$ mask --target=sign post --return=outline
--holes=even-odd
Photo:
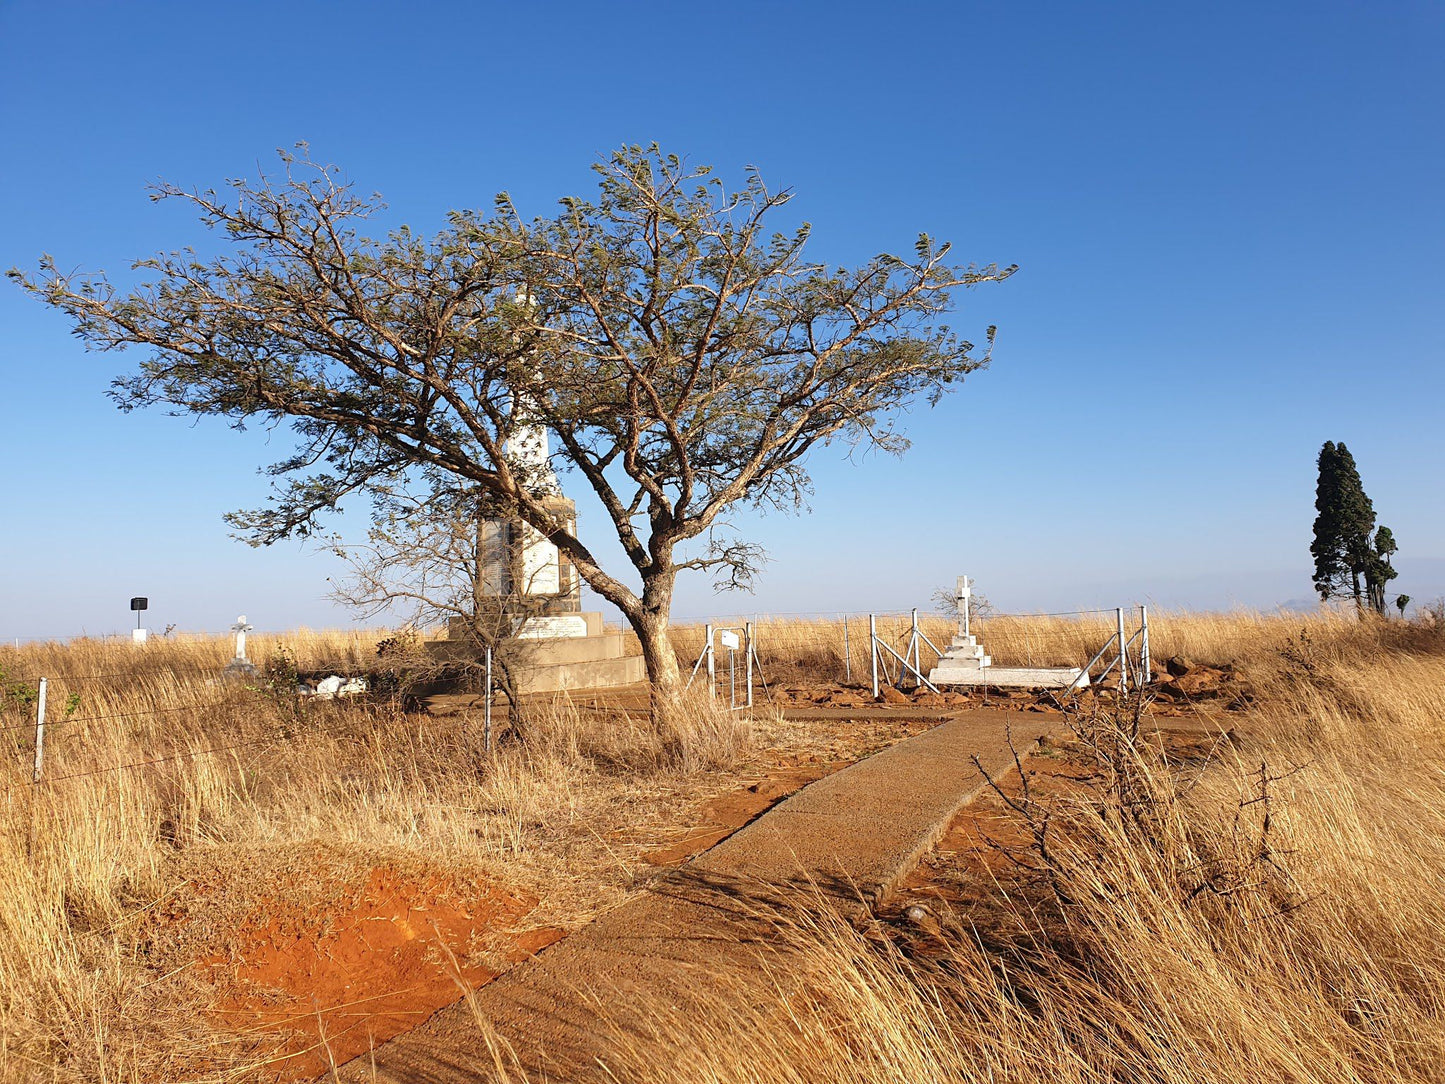
[[[733,709],[737,707],[735,654],[740,644],[740,638],[735,630],[723,629],[718,632],[722,646],[728,650],[730,689],[729,707]]]

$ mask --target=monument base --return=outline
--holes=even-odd
[[[929,681],[937,686],[952,685],[974,685],[1027,688],[1065,688],[1077,683],[1079,688],[1089,685],[1088,677],[1078,668],[1025,668],[990,666],[973,669],[951,669],[940,666],[929,672]]]
[[[524,661],[517,675],[519,693],[525,694],[606,688],[633,684],[647,680],[643,656],[626,654],[625,633],[605,632],[600,611],[565,615],[564,622],[553,630],[544,625],[536,629],[528,628],[518,638],[524,642]],[[426,642],[426,649],[438,659],[474,661],[476,647],[460,638]],[[531,618],[527,623],[557,621],[558,617]]]
[[[953,685],[973,685],[1030,688],[1065,688],[1076,684],[1081,687],[1088,684],[1088,677],[1077,667],[1001,667],[993,665],[992,660],[972,635],[964,636],[960,634],[951,641],[949,648],[928,675],[929,682],[936,686]]]

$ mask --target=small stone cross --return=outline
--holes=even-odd
[[[960,636],[965,637],[969,636],[969,601],[971,597],[971,581],[965,574],[957,578],[956,600],[958,613],[958,628]]]
[[[248,662],[246,654],[246,633],[253,630],[253,626],[247,623],[246,615],[239,615],[237,622],[229,628],[235,633],[236,644],[235,649],[235,661],[242,663]]]

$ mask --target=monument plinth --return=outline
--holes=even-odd
[[[479,526],[479,575],[489,612],[515,619],[515,638],[529,643],[518,680],[520,693],[600,688],[631,684],[647,679],[643,657],[627,654],[624,633],[604,631],[601,612],[581,612],[581,580],[571,560],[544,534],[529,523],[516,518],[487,517]],[[564,495],[551,465],[546,429],[538,424],[521,425],[505,444],[504,453],[517,476],[528,479],[550,518],[565,531],[576,535],[576,504]],[[452,619],[447,640],[428,643],[428,649],[443,657],[472,656],[476,649],[467,632],[467,621]]]
[[[980,685],[1000,687],[1043,688],[1065,688],[1088,684],[1088,677],[1078,668],[1034,667],[997,667],[970,629],[971,580],[966,576],[959,576],[957,582],[956,599],[958,615],[957,631],[948,648],[927,677],[932,685]]]

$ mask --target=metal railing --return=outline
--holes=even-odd
[[[691,670],[685,689],[690,689],[705,661],[709,696],[716,700],[718,696],[717,643],[720,639],[727,653],[728,697],[730,710],[751,709],[754,704],[754,691],[755,675],[762,677],[761,663],[757,656],[752,621],[741,625],[725,626],[705,625],[705,643]],[[737,658],[740,648],[744,657],[744,689],[739,697]]]
[[[1116,630],[1083,668],[1078,678],[1065,687],[1063,692],[1073,691],[1086,678],[1095,683],[1102,681],[1117,668],[1119,675],[1119,690],[1121,694],[1128,693],[1131,680],[1136,687],[1142,687],[1151,681],[1151,670],[1147,606],[1139,605],[1139,626],[1126,638],[1125,608],[1115,608]],[[1091,671],[1109,652],[1112,647],[1116,652],[1096,678]],[[1137,644],[1139,645],[1133,663],[1132,676],[1130,651]]]
[[[915,607],[911,612],[911,623],[909,639],[901,655],[878,635],[875,614],[869,614],[869,628],[872,693],[875,699],[879,696],[880,688],[879,679],[880,667],[888,684],[896,687],[903,682],[905,675],[912,675],[916,682],[915,687],[925,687],[935,693],[940,691],[924,674],[921,668],[921,646],[926,643],[939,658],[944,654],[921,629],[918,619],[918,611]],[[896,680],[888,673],[887,656],[891,656],[898,664],[898,676]],[[845,624],[845,648],[846,644],[846,628]]]

